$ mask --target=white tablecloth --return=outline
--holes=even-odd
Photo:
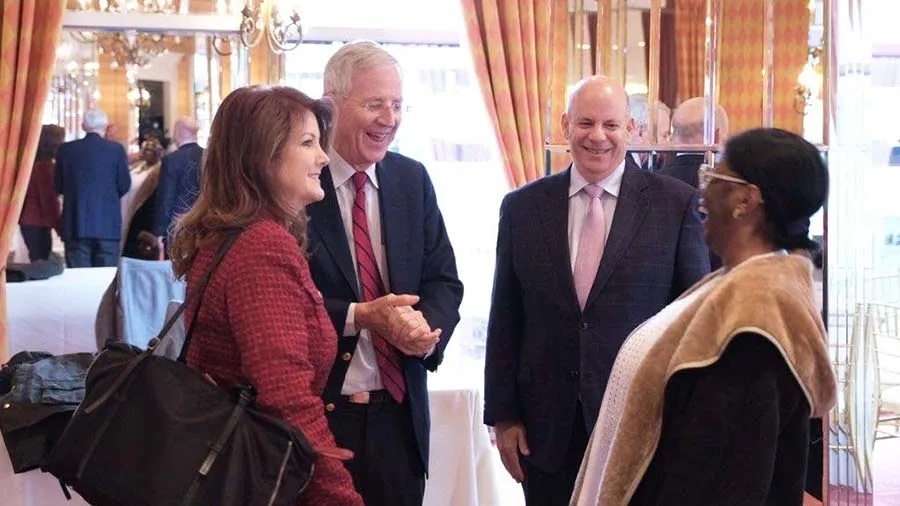
[[[496,452],[490,444],[487,430],[482,424],[482,400],[479,391],[481,372],[480,365],[450,362],[448,367],[430,378],[430,397],[432,422],[430,476],[426,486],[425,506],[512,506],[523,503],[520,489],[503,470]],[[26,350],[41,350],[56,354],[95,350],[94,321],[101,296],[115,275],[115,268],[90,268],[86,269],[69,269],[62,275],[49,280],[8,285],[8,307],[11,353]],[[73,494],[73,501],[66,501],[55,478],[37,470],[17,475],[12,473],[5,447],[0,440],[0,505],[9,506],[85,506],[85,502]]]
[[[54,354],[60,354],[77,351],[93,351],[96,347],[94,337],[94,324],[101,297],[115,276],[116,268],[112,267],[67,269],[61,275],[46,280],[6,284],[10,350],[12,355],[22,350],[45,351]]]

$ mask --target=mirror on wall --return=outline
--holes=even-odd
[[[57,62],[50,95],[45,106],[43,122],[63,125],[68,140],[82,137],[81,120],[84,111],[90,108],[100,108],[107,113],[111,127],[108,135],[128,148],[128,152],[136,152],[144,139],[149,136],[168,138],[175,121],[181,117],[194,117],[200,125],[200,141],[205,144],[210,122],[216,108],[224,95],[232,89],[249,83],[249,57],[247,48],[239,45],[224,52],[222,42],[214,46],[211,37],[205,34],[192,35],[127,32],[87,32],[75,30],[64,30],[57,52]]]

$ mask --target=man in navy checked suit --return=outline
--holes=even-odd
[[[84,115],[83,128],[86,133],[84,138],[63,144],[57,154],[54,175],[56,193],[63,196],[62,227],[62,239],[64,244],[67,267],[93,267],[116,266],[119,256],[122,224],[121,197],[130,190],[131,180],[126,153],[120,144],[103,138],[108,124],[107,114],[100,110],[88,110]]]
[[[633,329],[660,310],[710,270],[698,209],[696,191],[682,182],[626,165],[626,150],[634,124],[628,113],[628,97],[620,84],[600,75],[579,82],[561,121],[574,161],[566,171],[541,179],[508,194],[501,205],[494,286],[488,329],[485,374],[485,423],[494,427],[501,458],[510,474],[523,485],[528,506],[568,504],[589,437],[598,416],[608,377],[621,344]],[[573,275],[578,241],[591,199],[583,188],[591,183],[603,188],[600,202],[606,219],[605,246],[583,309],[577,297]]]

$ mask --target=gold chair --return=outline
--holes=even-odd
[[[869,302],[866,306],[866,338],[871,341],[875,352],[876,397],[877,414],[876,439],[900,437],[900,304]],[[892,426],[892,430],[885,429]]]

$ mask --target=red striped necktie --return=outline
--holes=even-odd
[[[368,302],[385,295],[385,289],[379,271],[370,237],[366,212],[366,197],[365,186],[368,178],[366,172],[356,172],[353,177],[353,182],[355,186],[355,198],[352,212],[353,234],[357,264],[357,272],[361,288],[362,302]],[[389,393],[398,403],[402,403],[406,389],[399,352],[380,335],[370,331],[373,346],[376,352],[376,359],[384,386]]]

